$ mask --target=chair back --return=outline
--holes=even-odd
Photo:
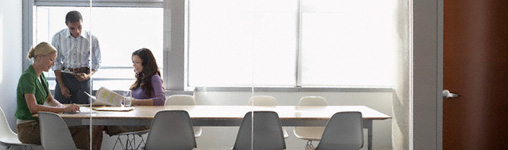
[[[195,105],[196,103],[196,101],[194,97],[190,95],[171,95],[173,96],[169,96],[166,100],[166,105]]]
[[[182,110],[169,110],[165,111],[159,111],[155,116],[150,128],[145,146],[145,149],[150,150],[164,150],[168,149],[177,150],[190,150],[197,147],[192,127],[192,123],[190,119],[189,115],[186,111]]]
[[[51,112],[45,112],[39,111],[38,116],[40,124],[41,138],[41,142],[44,149],[59,150],[73,150],[77,149],[72,137],[70,131],[68,127],[62,118],[56,114]]]
[[[6,146],[10,144],[21,144],[21,143],[18,139],[17,134],[15,133],[11,130],[6,117],[1,107],[0,108],[0,145],[2,145]]]
[[[268,106],[272,107],[278,106],[278,102],[276,98],[272,96],[263,95],[259,95],[257,96],[253,96],[249,99],[248,104],[250,106]],[[288,138],[289,136],[285,128],[283,127],[282,127],[284,138]],[[274,110],[271,108],[265,109],[270,111]]]
[[[254,113],[248,112],[244,117],[240,126],[235,143],[233,149],[234,150],[281,150],[286,148],[285,142],[278,114],[272,111],[255,111]],[[254,123],[251,121],[254,120]]]
[[[277,106],[278,104],[278,102],[276,98],[272,96],[260,95],[256,96],[253,96],[249,99],[248,104],[250,106]]]
[[[296,137],[301,139],[310,140],[320,140],[324,131],[325,127],[294,127],[293,130]],[[328,104],[327,100],[323,97],[319,96],[305,96],[300,99],[298,106],[327,106]]]
[[[194,97],[195,96],[187,95],[171,95],[173,96],[169,96],[166,100],[166,105],[196,105],[197,103]],[[200,127],[193,127],[194,132],[195,136],[196,137],[200,137],[202,133],[202,128]]]
[[[316,148],[316,150],[338,150],[336,149],[345,150],[357,150],[363,148],[363,131],[362,116],[361,112],[339,112],[334,114],[327,124],[319,145]]]
[[[305,96],[301,98],[299,102],[299,106],[327,106],[328,104],[327,100],[323,97],[319,96]]]

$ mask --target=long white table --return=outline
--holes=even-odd
[[[186,110],[189,114],[194,126],[239,126],[244,115],[250,111],[258,111],[265,110],[277,112],[283,126],[325,126],[327,122],[335,112],[353,111],[357,111],[361,112],[364,120],[363,125],[368,131],[367,141],[369,150],[372,150],[372,132],[373,120],[379,120],[392,119],[387,115],[365,106],[283,106],[265,107],[259,106],[215,105],[181,105],[179,106],[133,106],[134,110],[126,112],[106,111],[91,111],[86,107],[81,107],[82,113],[74,114],[59,114],[66,122],[69,126],[76,125],[90,125],[91,122],[94,125],[115,125],[132,126],[149,125],[157,112],[164,110]],[[91,113],[83,113],[85,112],[93,112]],[[92,121],[89,120],[92,116]]]

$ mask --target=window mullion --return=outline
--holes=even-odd
[[[302,10],[302,3],[301,1],[303,0],[298,0],[297,13],[296,15],[297,19],[296,23],[297,23],[297,35],[296,58],[296,62],[295,81],[295,87],[301,87],[301,83],[302,67],[302,44],[302,31],[302,14],[301,16]]]

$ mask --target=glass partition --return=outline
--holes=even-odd
[[[317,110],[335,109],[339,106],[367,107],[391,116],[395,98],[392,88],[407,81],[399,81],[396,76],[408,76],[400,73],[408,63],[405,59],[408,46],[408,24],[405,16],[396,14],[406,11],[405,1],[393,0],[379,2],[375,0],[347,0],[343,1],[329,0],[194,0],[100,1],[74,1],[62,3],[49,0],[35,0],[33,14],[33,43],[53,42],[53,36],[63,29],[69,28],[64,22],[67,12],[77,9],[83,16],[82,28],[97,37],[101,55],[100,69],[91,76],[89,102],[98,101],[102,103],[100,107],[82,104],[80,114],[62,115],[68,124],[89,127],[90,144],[102,141],[101,145],[90,145],[104,149],[135,149],[145,146],[149,130],[156,113],[166,110],[187,110],[193,125],[192,132],[198,149],[229,149],[234,147],[240,133],[242,122],[246,114],[251,111],[273,111],[278,114],[284,143],[287,149],[303,149],[317,146],[327,121],[332,115],[319,118],[311,114]],[[374,133],[370,121],[370,129],[365,129],[363,150],[372,148],[372,139],[378,149],[391,149],[392,121],[382,119],[376,122]],[[53,94],[57,89],[55,73],[51,70],[45,74]],[[142,63],[150,60],[141,53],[141,48],[149,48],[155,61],[148,65]],[[250,125],[251,139],[257,135],[255,120]],[[148,68],[152,70],[149,80],[138,75],[147,73]],[[175,78],[173,70],[184,71]],[[69,119],[80,115],[87,116],[80,119]],[[158,78],[153,76],[157,69]],[[146,83],[152,84],[146,90]],[[166,135],[173,139],[178,136]],[[112,136],[104,136],[100,132]]]

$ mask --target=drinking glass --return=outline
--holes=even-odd
[[[132,103],[132,95],[130,91],[126,91],[124,95],[124,97],[123,101],[124,107],[131,107]]]

